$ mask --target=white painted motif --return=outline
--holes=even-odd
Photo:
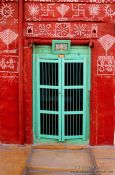
[[[85,2],[98,3],[109,3],[107,2],[112,3],[115,1],[113,0],[25,0],[25,2]],[[9,0],[12,1],[14,0]],[[6,0],[6,1],[7,1],[8,0]]]
[[[57,19],[60,21],[66,21],[68,19],[63,17],[65,16],[65,15],[68,11],[70,7],[68,5],[62,4],[60,6],[56,7],[58,11],[61,15],[62,17]]]
[[[15,19],[14,17],[14,24],[18,24],[18,19]]]
[[[74,33],[78,36],[85,36],[86,30],[86,24],[80,24],[76,25],[75,23],[74,28]]]
[[[91,31],[91,36],[92,38],[96,38],[98,34],[98,25],[96,24],[92,24]]]
[[[0,22],[1,24],[5,24],[6,23],[6,19],[10,18],[8,17],[13,17],[13,13],[14,9],[12,9],[11,4],[2,4],[1,8],[0,9],[0,17],[1,15]]]
[[[34,28],[33,25],[29,25],[27,28],[27,33],[29,36],[33,36],[34,30],[33,32]]]
[[[39,6],[34,4],[30,4],[32,5],[29,5],[28,10],[30,14],[31,16],[32,14],[33,19],[36,20],[36,16],[39,12]]]
[[[53,7],[55,4],[56,3],[49,4],[45,5],[47,4],[42,4],[41,2],[40,6],[41,4],[41,9],[42,13],[41,16],[44,17],[50,16],[55,17],[55,15]]]
[[[14,9],[12,9],[11,4],[3,4],[3,5],[0,10],[0,15],[4,18],[6,18],[13,17],[13,13]]]
[[[9,50],[9,44],[10,44],[15,40],[17,39],[18,35],[18,34],[13,31],[9,29],[7,29],[1,32],[0,33],[0,38],[7,46],[7,50]]]
[[[78,24],[77,22],[70,24],[72,23],[60,22],[59,22],[55,24],[51,22],[52,23],[38,23],[38,25],[35,24],[37,23],[33,23],[29,22],[27,25],[26,30],[26,37],[41,37],[47,36],[51,38],[58,37],[63,37],[61,36],[72,38],[76,38],[76,36],[81,39],[82,38],[97,38],[98,36],[98,24],[96,23],[91,24],[83,23],[79,22]]]
[[[105,9],[105,16],[110,17],[112,19],[115,15],[115,11],[111,9],[113,8],[110,7],[110,5],[106,5],[104,11]]]
[[[113,75],[114,73],[114,68],[115,64],[114,60],[114,56],[108,56],[107,51],[108,53],[108,50],[112,47],[115,42],[115,37],[112,36],[107,34],[108,35],[105,35],[98,40],[103,48],[106,52],[106,55],[104,56],[99,56],[97,62],[97,74],[100,75]]]
[[[107,56],[107,52],[112,46],[115,42],[115,37],[112,36],[107,34],[108,35],[105,35],[98,40],[106,52],[106,56]]]
[[[39,28],[39,35],[43,35],[50,36],[51,34],[51,24],[40,24],[38,28]]]
[[[72,4],[72,11],[74,12],[74,16],[73,14],[72,18],[81,17],[85,17],[85,4]]]
[[[55,36],[58,37],[69,37],[70,35],[70,23],[56,23],[55,28],[55,33],[56,31]]]
[[[7,61],[6,62],[5,58],[4,58],[0,60],[0,66],[2,69],[3,70],[8,69],[6,68],[14,69],[15,65],[15,61],[11,58]]]
[[[97,75],[114,75],[114,64],[115,66],[114,61],[114,56],[106,56],[108,57],[103,56],[99,56],[97,62]]]
[[[11,50],[0,50],[0,53],[4,54],[2,53],[7,54],[17,54],[18,53],[18,49],[15,49]]]
[[[100,6],[96,4],[92,4],[91,6],[90,4],[88,10],[90,15],[92,16],[96,16],[99,15],[100,11]]]

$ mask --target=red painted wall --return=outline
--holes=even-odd
[[[55,0],[43,2],[40,0],[25,0],[25,2],[21,0],[18,3],[17,0],[1,0],[0,3],[0,139],[1,143],[33,143],[32,124],[32,43],[41,44],[51,44],[51,39],[71,39],[73,43],[80,43],[82,44],[91,42],[94,44],[91,48],[91,96],[90,119],[91,132],[90,137],[90,145],[112,145],[114,140],[115,116],[114,96],[115,94],[115,63],[114,59],[115,45],[114,31],[115,7],[114,0],[92,0],[83,1],[71,0]],[[23,32],[22,34],[20,27],[20,22],[23,14]],[[20,7],[23,2],[24,12]],[[20,39],[23,34],[23,40]],[[19,85],[23,82],[23,86]],[[23,101],[22,105],[19,103]],[[21,49],[20,44],[23,46]]]

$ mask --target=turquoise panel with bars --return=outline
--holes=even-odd
[[[35,143],[44,138],[47,139],[55,139],[64,142],[65,140],[76,139],[80,139],[84,140],[88,139],[89,133],[89,102],[90,80],[90,51],[89,47],[85,46],[72,46],[70,54],[64,55],[58,55],[52,54],[51,46],[34,46],[33,49],[34,50],[33,57],[33,123],[34,141]]]

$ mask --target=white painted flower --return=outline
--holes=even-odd
[[[1,15],[5,18],[13,17],[13,13],[14,9],[12,9],[11,4],[3,4],[3,5],[0,10],[0,15]]]
[[[33,4],[31,4],[30,6],[29,4],[29,9],[28,9],[31,16],[32,14],[33,18],[35,18],[35,14],[36,16],[39,11],[39,7],[37,5]]]
[[[95,16],[99,15],[100,10],[100,6],[96,4],[93,4],[89,6],[88,10],[90,14],[90,15]]]
[[[83,25],[78,24],[80,25],[74,25],[74,31],[76,35],[80,36],[84,36],[86,31],[86,25],[82,24]]]
[[[46,35],[50,36],[51,34],[51,24],[40,24],[39,27],[39,34],[42,35]]]
[[[64,36],[68,36],[70,33],[70,24],[64,23],[57,23],[56,26],[56,36],[60,37],[59,36],[61,37]]]
[[[111,18],[115,16],[115,12],[111,7],[110,5],[106,5],[104,11],[105,9],[105,16],[107,16]]]

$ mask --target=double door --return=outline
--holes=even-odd
[[[85,139],[86,135],[86,96],[87,92],[86,83],[86,57],[79,57],[73,54],[68,55],[56,56],[52,55],[42,56],[36,59],[37,68],[36,71],[36,98],[37,98],[36,103],[36,108],[37,126],[38,139],[44,138],[53,139],[57,139],[60,141],[64,141],[70,139]]]

